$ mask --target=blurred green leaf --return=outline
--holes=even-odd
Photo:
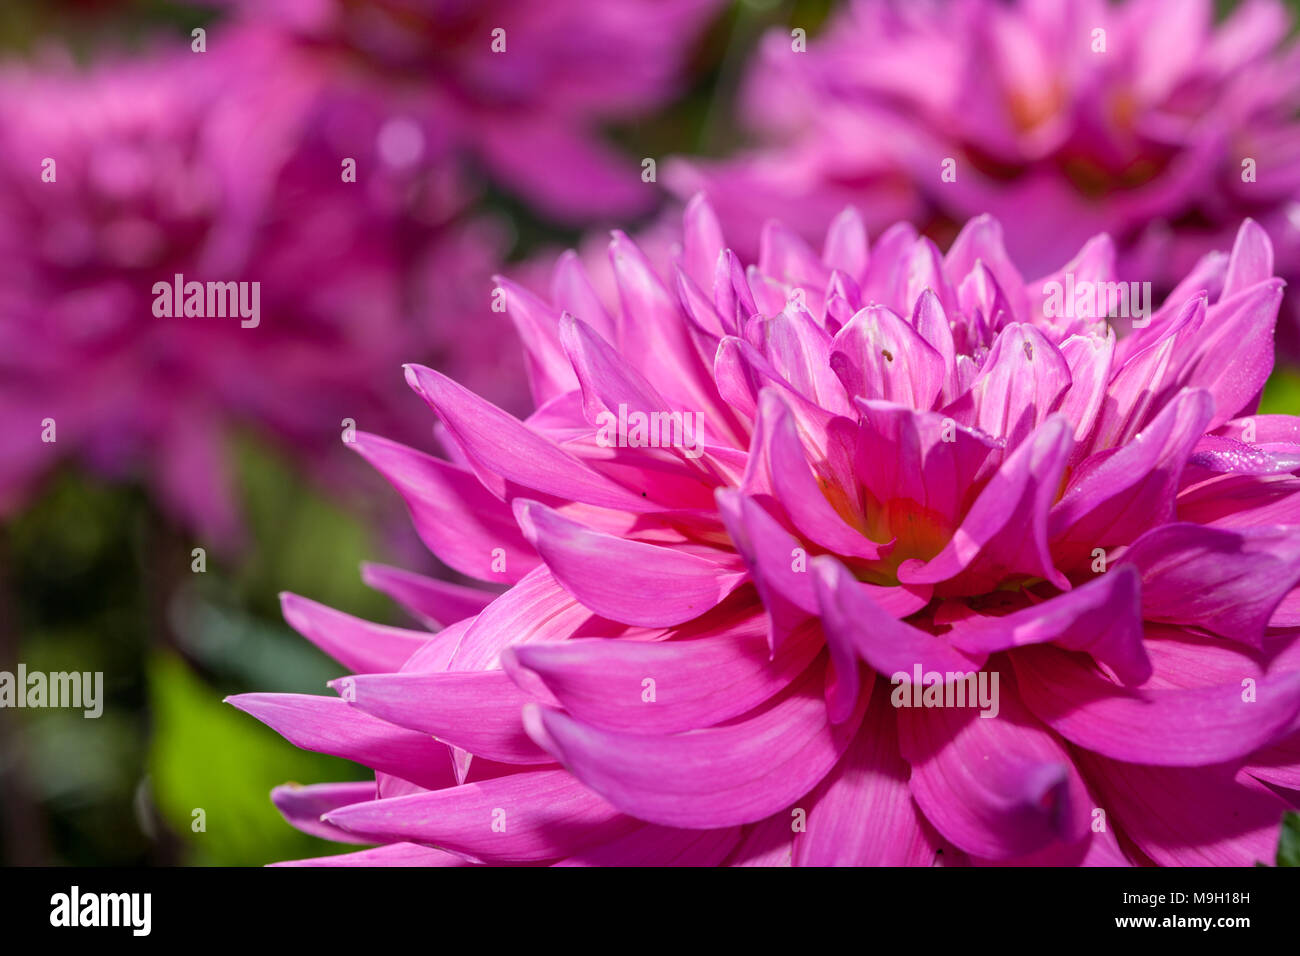
[[[1293,812],[1287,812],[1283,817],[1276,860],[1277,867],[1300,867],[1300,814]]]
[[[269,729],[220,700],[218,693],[189,671],[183,660],[167,652],[154,655],[149,668],[150,697],[156,726],[150,761],[155,802],[165,820],[191,847],[192,863],[208,865],[258,865],[278,860],[323,855],[349,848],[310,837],[291,828],[269,801],[271,787],[291,780],[302,783],[363,779],[366,771],[344,761],[298,750]],[[204,810],[206,832],[193,832],[194,809]]]
[[[1284,414],[1295,415],[1300,414],[1300,373],[1290,368],[1278,368],[1266,384],[1259,409],[1260,414]]]
[[[244,495],[244,505],[255,544],[251,558],[238,570],[237,583],[248,605],[271,617],[279,618],[278,592],[289,590],[327,602],[333,607],[360,616],[380,619],[391,611],[388,600],[362,584],[359,568],[362,561],[376,558],[376,549],[364,522],[307,485],[284,460],[262,444],[247,438],[235,444],[235,458]]]

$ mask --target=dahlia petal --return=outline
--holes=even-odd
[[[1081,751],[1077,759],[1101,800],[1101,806],[1129,840],[1157,866],[1247,866],[1274,859],[1279,822],[1287,804],[1260,784],[1249,782],[1220,767],[1189,768],[1148,766],[1115,762]]]
[[[1062,401],[1060,410],[1075,426],[1076,454],[1081,453],[1094,427],[1106,393],[1116,341],[1113,331],[1108,329],[1106,336],[1086,335],[1073,335],[1061,342],[1060,351],[1067,364],[1072,383]]]
[[[730,867],[792,867],[793,841],[792,811],[791,817],[778,813],[756,824],[743,827],[740,844],[723,865]]]
[[[1240,224],[1230,256],[1220,300],[1226,300],[1255,285],[1266,281],[1274,275],[1274,259],[1272,245],[1265,230],[1252,219],[1247,218]]]
[[[1216,475],[1209,480],[1182,491],[1177,500],[1177,518],[1191,523],[1211,525],[1222,528],[1235,528],[1268,525],[1300,525],[1300,479],[1288,476]]]
[[[981,661],[962,653],[942,639],[897,620],[876,604],[841,563],[829,555],[813,559],[811,570],[828,647],[834,664],[834,679],[828,690],[828,705],[833,721],[843,720],[851,711],[856,701],[858,678],[857,658],[864,660],[873,670],[886,675],[904,673],[910,676],[918,665],[924,671],[968,673],[978,670]]]
[[[585,416],[589,424],[597,425],[603,412],[617,417],[620,405],[626,405],[629,412],[638,411],[648,416],[653,412],[680,411],[669,404],[642,375],[622,358],[617,351],[580,320],[566,314],[560,321],[559,334],[565,355],[582,390]]]
[[[762,274],[790,287],[819,290],[824,289],[829,278],[829,268],[811,247],[798,235],[775,220],[768,220],[761,230],[758,269]]]
[[[283,617],[291,627],[349,670],[362,673],[397,670],[433,636],[429,632],[410,630],[371,623],[290,593],[280,594]]]
[[[1201,335],[1196,337],[1179,380],[1181,385],[1208,389],[1214,397],[1216,413],[1210,427],[1214,429],[1246,410],[1258,395],[1273,369],[1274,331],[1284,283],[1278,278],[1253,285],[1230,298],[1219,298]]]
[[[566,250],[557,261],[551,283],[551,297],[558,309],[571,314],[582,320],[607,341],[616,341],[617,327],[594,289],[578,254],[572,250]]]
[[[850,415],[851,409],[840,380],[831,369],[831,337],[812,317],[807,311],[790,303],[778,314],[769,318],[757,317],[751,319],[746,329],[747,335],[755,346],[761,348],[774,370],[789,383],[792,389],[821,408],[835,414]]]
[[[349,759],[376,770],[392,774],[429,789],[451,786],[453,780],[446,746],[425,735],[400,728],[356,711],[342,699],[295,694],[251,693],[225,698],[227,702],[266,724],[299,748]]]
[[[769,656],[766,621],[755,613],[740,622],[730,615],[717,625],[696,633],[683,628],[678,639],[659,642],[596,639],[512,648],[504,660],[505,667],[526,690],[535,686],[529,677],[533,674],[572,717],[598,728],[644,734],[667,734],[713,726],[745,713],[786,689],[803,672],[821,648],[819,636],[811,627],[797,632]],[[653,681],[653,698],[646,700],[646,679]]]
[[[489,474],[562,499],[639,513],[657,508],[653,503],[604,477],[512,416],[470,392],[440,373],[421,366],[406,366],[407,380],[436,413],[468,457]]]
[[[1199,440],[1188,459],[1188,465],[1214,472],[1259,475],[1287,474],[1300,469],[1300,444],[1271,444],[1265,447],[1245,443],[1220,435],[1205,435]]]
[[[990,216],[982,215],[969,220],[964,226],[949,249],[944,262],[945,271],[949,276],[960,277],[972,273],[980,263],[989,269],[1016,315],[1027,314],[1024,282],[1006,250],[1000,223]]]
[[[972,488],[978,488],[998,459],[999,445],[993,439],[933,412],[919,412],[886,402],[858,402],[861,421],[854,454],[858,479],[886,513],[898,501],[906,512],[914,511],[932,517],[940,526],[940,531],[949,534],[971,505]]]
[[[898,751],[896,717],[888,702],[888,691],[884,685],[875,688],[860,730],[833,770],[809,796],[806,830],[795,835],[794,865],[802,866],[931,866],[942,846],[922,826],[922,820],[907,784],[909,770]]]
[[[1142,576],[1143,616],[1148,620],[1197,626],[1254,647],[1261,647],[1267,622],[1284,597],[1300,582],[1300,536],[1294,527],[1276,526],[1229,530],[1177,522],[1152,529],[1136,541],[1119,562],[1136,565]]]
[[[850,742],[862,715],[862,705],[852,718],[837,726],[830,725],[821,696],[822,667],[812,666],[786,697],[752,717],[721,726],[669,736],[628,734],[596,729],[558,712],[529,704],[525,711],[525,725],[533,739],[558,757],[577,777],[616,806],[639,819],[667,826],[706,829],[755,822],[788,808],[828,772]]]
[[[394,843],[366,850],[329,856],[288,861],[271,864],[276,867],[352,867],[356,866],[395,867],[422,867],[467,866],[471,864],[463,858],[440,850],[409,843]]]
[[[822,258],[829,267],[840,270],[857,281],[861,281],[867,265],[869,254],[866,230],[860,213],[854,207],[847,207],[832,220],[827,231]]]
[[[589,846],[605,843],[634,829],[636,821],[622,814],[567,773],[559,770],[527,771],[436,791],[353,805],[326,814],[327,821],[361,837],[379,842],[403,840],[429,844],[475,862],[527,862],[568,858]]]
[[[776,498],[785,508],[795,526],[810,540],[835,553],[870,560],[878,559],[885,549],[868,539],[861,531],[850,526],[829,503],[807,465],[807,457],[788,407],[776,389],[768,387],[760,392],[758,419],[755,428],[751,461],[766,466],[768,479]]]
[[[619,300],[622,306],[622,322],[617,343],[622,354],[634,357],[641,365],[641,371],[663,391],[682,405],[697,408],[712,408],[714,403],[707,397],[713,390],[684,324],[679,321],[676,302],[656,275],[642,251],[622,231],[614,230],[609,253],[619,291]]]
[[[528,376],[534,402],[540,405],[553,398],[571,391],[577,387],[577,381],[560,345],[557,324],[560,316],[551,306],[526,289],[504,276],[495,276],[496,287],[504,292],[506,310],[513,321],[526,355]]]
[[[817,613],[817,603],[806,567],[806,556],[799,542],[751,498],[732,491],[719,490],[717,494],[718,509],[737,552],[744,560],[770,619],[770,644],[773,649],[779,647],[797,627]]]
[[[1071,446],[1071,427],[1063,417],[1053,416],[1045,422],[1009,456],[981,493],[946,547],[930,562],[906,561],[897,569],[900,582],[916,584],[946,582],[961,576],[962,587],[981,592],[991,590],[1010,575],[1021,574],[1042,577],[1065,591],[1071,585],[1053,565],[1047,541],[1048,512],[1060,483]]]
[[[944,381],[940,396],[945,404],[951,403],[960,393],[957,389],[955,376],[956,360],[955,346],[948,318],[938,296],[930,289],[925,289],[917,299],[912,318],[912,324],[920,335],[941,357],[945,371]]]
[[[995,860],[1023,856],[1057,843],[1074,843],[1087,833],[1089,804],[1085,788],[1065,749],[1016,702],[1014,691],[1004,682],[997,719],[982,719],[974,710],[959,708],[910,708],[898,712],[901,753],[911,766],[910,789],[926,818],[946,839],[972,855]]]
[[[1117,568],[1084,585],[1041,603],[1001,617],[974,617],[955,625],[947,639],[959,649],[973,655],[986,655],[1035,644],[1054,643],[1071,650],[1084,652],[1111,668],[1124,684],[1141,685],[1151,676],[1152,666],[1143,644],[1143,623],[1141,613],[1140,578],[1135,569],[1126,566]]]
[[[907,259],[903,276],[905,280],[902,303],[918,303],[927,292],[934,297],[941,310],[950,311],[958,308],[957,297],[944,272],[943,258],[933,241],[922,235],[914,244]]]
[[[699,289],[708,289],[712,287],[718,258],[725,248],[723,233],[715,212],[703,193],[698,193],[688,201],[683,213],[683,247],[681,260],[684,271]]]
[[[399,568],[365,561],[361,566],[361,578],[366,585],[386,595],[430,628],[436,629],[478,614],[498,596],[497,592],[484,590],[428,577]],[[372,672],[397,669],[393,667],[351,668],[358,672]]]
[[[400,492],[410,512],[412,521],[422,541],[440,560],[461,573],[482,580],[501,580],[514,583],[540,560],[520,532],[507,506],[487,491],[473,475],[449,463],[379,437],[359,432],[353,447]],[[495,548],[505,551],[505,571],[493,571]]]
[[[328,783],[305,786],[291,784],[275,787],[271,793],[271,800],[289,824],[302,832],[328,840],[351,843],[367,843],[338,828],[322,822],[320,818],[325,813],[343,806],[374,799],[377,787],[373,781],[360,782]]]
[[[838,376],[848,396],[886,400],[922,411],[931,409],[942,391],[947,375],[944,359],[908,322],[884,307],[869,306],[860,311],[835,335],[830,352],[830,366]]]
[[[1071,384],[1070,368],[1060,351],[1036,327],[1014,322],[999,333],[985,362],[971,389],[943,411],[958,421],[1006,441],[1008,449],[1013,449],[1058,408]]]
[[[431,651],[426,660],[417,654],[403,671],[431,672],[441,670],[480,671],[500,668],[501,653],[509,646],[528,643],[545,643],[582,635],[593,629],[603,634],[618,634],[619,625],[601,618],[578,602],[560,584],[544,564],[528,574],[516,585],[496,599],[465,627],[459,639],[442,653]]]
[[[438,673],[363,674],[330,683],[358,710],[395,725],[430,735],[473,754],[502,763],[521,764],[541,764],[553,761],[524,734],[519,716],[522,706],[534,697],[521,691],[502,670]]]
[[[1256,700],[1244,702],[1241,679],[1226,684],[1188,689],[1122,688],[1101,675],[1083,659],[1051,648],[1036,647],[1011,655],[1024,701],[1035,715],[1071,742],[1114,760],[1160,766],[1203,766],[1239,758],[1272,741],[1290,725],[1300,711],[1300,672],[1259,680]]]
[[[1178,394],[1130,444],[1085,459],[1075,470],[1064,493],[1049,514],[1049,530],[1052,552],[1062,566],[1068,566],[1090,555],[1096,547],[1107,548],[1130,544],[1150,527],[1167,522],[1172,517],[1179,479],[1189,456],[1214,413],[1212,398],[1205,390],[1186,390]]]
[[[1296,732],[1262,750],[1252,754],[1243,771],[1260,781],[1292,790],[1300,791],[1300,732]]]
[[[716,866],[722,862],[741,840],[742,828],[734,827],[709,830],[681,829],[647,825],[608,843],[591,847],[552,865],[565,867],[586,866],[643,866],[666,867]]]
[[[558,581],[588,609],[613,620],[644,626],[671,626],[692,619],[713,608],[745,578],[743,573],[692,554],[593,531],[538,503],[517,498],[514,507],[519,524]]]
[[[1093,434],[1091,450],[1095,452],[1125,444],[1141,431],[1155,410],[1161,407],[1156,397],[1170,389],[1180,373],[1185,359],[1183,342],[1196,336],[1207,318],[1206,298],[1202,295],[1187,301],[1180,312],[1163,327],[1152,325],[1150,329],[1159,329],[1159,334],[1139,350],[1132,350],[1121,362],[1117,355],[1114,372]]]

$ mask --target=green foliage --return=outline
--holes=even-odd
[[[153,657],[149,667],[151,709],[156,723],[149,762],[155,803],[170,827],[186,841],[191,863],[207,865],[260,865],[271,861],[329,854],[342,847],[292,830],[269,800],[271,787],[290,781],[305,783],[363,778],[364,771],[344,761],[298,750],[249,716],[222,702],[216,690],[195,676],[177,656],[161,652]],[[204,810],[206,831],[194,832],[194,809]]]
[[[1300,867],[1300,814],[1293,812],[1287,812],[1283,817],[1276,859],[1276,865],[1280,867]]]
[[[1295,415],[1300,414],[1300,373],[1289,366],[1276,370],[1266,385],[1259,409],[1260,414],[1284,414]]]

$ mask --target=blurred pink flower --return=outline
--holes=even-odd
[[[636,120],[681,91],[683,71],[696,39],[722,4],[721,0],[223,0],[253,22],[275,25],[297,40],[302,54],[326,65],[335,85],[329,97],[368,101],[370,116],[386,118],[381,150],[396,162],[444,162],[452,155],[466,160],[553,219],[568,223],[647,212],[658,199],[653,187],[641,182],[641,157],[624,156],[601,136],[600,124]]]
[[[886,230],[869,249],[862,219],[850,209],[833,220],[820,255],[784,226],[768,224],[749,268],[727,246],[714,212],[700,198],[689,204],[675,262],[663,276],[623,233],[609,247],[617,304],[606,308],[577,255],[559,259],[549,300],[503,281],[525,347],[537,411],[521,422],[431,368],[409,366],[406,378],[441,420],[448,460],[366,433],[355,448],[401,492],[423,541],[446,564],[505,593],[432,581],[392,568],[368,566],[363,576],[436,632],[372,625],[293,594],[283,598],[287,621],[356,675],[332,683],[339,697],[246,693],[231,700],[301,747],[355,760],[377,771],[375,782],[277,788],[273,799],[289,821],[310,833],[380,847],[308,864],[901,864],[964,863],[1246,865],[1273,857],[1281,815],[1300,788],[1300,624],[1300,418],[1250,413],[1273,363],[1273,330],[1281,294],[1268,238],[1255,222],[1241,225],[1230,256],[1206,256],[1156,310],[1134,309],[1122,338],[1084,295],[1061,304],[1056,282],[1118,293],[1114,247],[1103,234],[1043,280],[1025,282],[991,217],[968,222],[945,255],[906,223]]]
[[[797,52],[789,28],[768,35],[749,74],[742,105],[744,120],[761,142],[756,148],[723,161],[680,161],[665,168],[665,181],[684,198],[705,189],[728,228],[753,237],[766,216],[776,216],[809,239],[846,202],[860,206],[873,229],[905,217],[941,242],[949,241],[962,221],[988,212],[1007,224],[1011,255],[1031,273],[1060,264],[1090,236],[1105,230],[1117,241],[1124,278],[1152,281],[1165,292],[1207,252],[1228,246],[1242,217],[1253,217],[1271,235],[1283,277],[1300,278],[1300,47],[1288,39],[1290,16],[1275,0],[1247,0],[1216,26],[1211,0],[1052,0],[1045,2],[852,0]],[[1287,321],[1280,332],[1300,346],[1300,325]],[[942,178],[944,160],[954,160],[955,182]]]
[[[247,429],[314,463],[313,473],[331,480],[354,461],[340,448],[344,419],[418,439],[427,433],[409,397],[386,385],[402,360],[419,353],[510,403],[492,369],[521,373],[500,344],[510,322],[489,312],[490,277],[505,241],[486,225],[462,223],[463,191],[447,169],[396,169],[375,155],[374,139],[355,141],[350,152],[367,170],[354,184],[341,181],[340,159],[319,122],[321,75],[291,59],[274,35],[250,32],[204,55],[164,52],[78,67],[56,57],[0,69],[0,312],[1,507],[12,510],[56,461],[76,458],[103,474],[147,480],[172,517],[228,547],[240,529],[222,447],[235,429]],[[261,318],[156,315],[155,283],[172,284],[178,274],[188,281],[257,283]],[[57,442],[41,442],[46,418],[54,420]]]

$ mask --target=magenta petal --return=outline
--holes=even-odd
[[[427,632],[410,630],[371,623],[287,592],[280,595],[283,614],[289,625],[352,672],[373,672],[396,671],[434,636]]]
[[[277,867],[424,867],[467,866],[472,865],[463,858],[444,851],[409,843],[395,843],[356,852],[270,864]]]
[[[525,725],[531,735],[585,783],[626,812],[646,821],[667,826],[707,829],[757,821],[788,808],[828,772],[852,739],[864,708],[860,705],[854,717],[837,726],[830,724],[821,695],[822,667],[814,665],[785,698],[750,717],[721,726],[668,736],[631,734],[600,730],[558,712],[532,705],[525,711]]]
[[[1241,528],[1236,531],[1176,522],[1155,528],[1136,541],[1119,562],[1136,566],[1141,573],[1143,613],[1147,620],[1197,626],[1254,647],[1261,647],[1266,626],[1275,609],[1300,580],[1300,534],[1291,526]]]
[[[497,597],[498,593],[440,580],[395,567],[369,562],[361,564],[361,578],[366,585],[386,595],[428,626],[436,629],[476,615]],[[394,667],[351,668],[359,672],[371,672],[398,669]]]
[[[226,701],[266,724],[299,748],[344,758],[404,779],[428,789],[450,786],[454,782],[447,747],[424,734],[407,730],[354,710],[343,699],[295,694],[251,693],[228,697]]]
[[[1041,603],[1001,617],[972,617],[956,623],[947,637],[954,645],[971,654],[990,654],[1016,647],[1053,642],[1070,650],[1082,651],[1110,667],[1125,684],[1136,685],[1144,683],[1151,675],[1152,665],[1144,648],[1139,576],[1132,567],[1118,567],[1089,583]]]
[[[577,384],[569,364],[560,345],[557,325],[560,316],[555,309],[530,292],[509,279],[499,276],[494,279],[498,289],[504,291],[506,308],[513,321],[525,350],[530,385],[535,403],[540,405],[553,398],[573,390]]]
[[[1214,397],[1216,413],[1210,427],[1214,429],[1246,410],[1259,393],[1272,371],[1274,354],[1274,331],[1284,283],[1279,278],[1256,284],[1230,298],[1221,298],[1210,311],[1204,326],[1192,342],[1191,351],[1179,381],[1184,386],[1208,389]]]
[[[1079,764],[1096,790],[1109,819],[1153,862],[1162,866],[1251,866],[1258,862],[1270,863],[1275,857],[1280,819],[1288,805],[1261,784],[1219,766],[1199,768],[1161,767],[1116,762],[1081,751]]]
[[[861,531],[849,525],[827,500],[807,462],[807,457],[788,407],[776,389],[767,386],[759,395],[759,414],[751,457],[766,468],[772,491],[801,533],[828,550],[846,556],[875,560],[886,549],[867,538]]]
[[[525,689],[533,686],[530,676],[535,675],[566,711],[578,720],[599,728],[646,734],[665,734],[709,727],[741,715],[784,691],[803,671],[821,649],[819,634],[810,627],[797,632],[769,658],[766,621],[758,614],[739,621],[729,616],[713,628],[699,632],[683,628],[677,640],[657,641],[578,640],[513,648],[504,660],[506,668]]]
[[[743,573],[684,551],[652,545],[593,531],[536,502],[518,499],[514,507],[520,525],[559,582],[590,610],[613,620],[644,626],[670,626],[683,623],[712,609],[746,577]]]
[[[1271,278],[1274,274],[1274,259],[1272,245],[1265,230],[1252,219],[1246,219],[1241,223],[1231,252],[1220,300],[1226,300],[1239,293]]]
[[[439,559],[461,573],[483,580],[514,582],[540,561],[519,531],[507,506],[490,493],[472,474],[452,464],[379,437],[359,432],[354,448],[402,494],[419,537]],[[500,547],[505,553],[505,571],[495,571],[493,552]]]
[[[718,509],[737,552],[744,559],[771,621],[771,647],[775,649],[785,641],[792,631],[817,613],[817,604],[807,567],[807,559],[800,542],[786,531],[753,499],[734,491],[718,490],[717,495]]]
[[[632,830],[636,824],[562,770],[539,770],[518,773],[432,792],[373,801],[337,810],[327,815],[328,822],[376,842],[404,840],[426,843],[476,861],[524,862],[568,858],[588,846],[604,843]]]
[[[653,503],[600,475],[584,463],[509,414],[480,398],[435,370],[413,365],[407,367],[407,381],[438,414],[448,431],[478,468],[529,489],[573,501],[639,513],[657,508]]]
[[[874,690],[867,712],[855,738],[834,769],[809,796],[806,830],[795,835],[794,863],[800,866],[932,866],[941,843],[926,827],[908,789],[909,768],[899,754],[895,712],[889,704],[888,690],[883,684]]]
[[[520,690],[503,671],[380,674],[360,675],[334,682],[341,693],[356,709],[396,725],[428,734],[473,754],[502,763],[535,764],[552,762],[550,756],[535,745],[524,732],[519,716],[522,706],[534,699]]]
[[[589,866],[635,866],[672,867],[715,866],[723,862],[739,842],[742,832],[740,827],[707,830],[670,828],[648,824],[608,843],[591,847],[552,865],[564,867]]]
[[[1165,766],[1202,766],[1239,758],[1273,741],[1300,715],[1300,671],[1257,680],[1255,700],[1246,701],[1241,679],[1220,685],[1188,688],[1122,688],[1096,671],[1084,658],[1051,648],[1026,648],[1012,656],[1024,701],[1036,716],[1073,743],[1118,761]]]
[[[321,821],[321,816],[325,813],[344,806],[375,799],[377,787],[373,781],[328,783],[305,786],[289,784],[274,788],[271,793],[271,800],[289,824],[303,832],[328,840],[352,843],[370,842],[359,839],[343,830]]]
[[[999,444],[988,436],[958,424],[935,412],[918,412],[889,402],[858,402],[861,418],[855,452],[856,470],[866,490],[885,510],[896,502],[938,517],[947,528],[954,528],[971,504],[974,493],[1001,458]]]
[[[978,670],[981,661],[966,655],[942,639],[897,620],[876,603],[840,562],[830,556],[818,556],[811,568],[828,648],[834,665],[834,679],[828,690],[828,704],[833,720],[842,720],[851,712],[856,700],[858,677],[857,658],[865,661],[873,670],[885,675],[904,673],[910,676],[918,665],[923,671],[970,672]]]
[[[912,325],[888,309],[880,306],[868,306],[852,317],[835,336],[830,354],[830,363],[849,397],[888,401],[923,411],[932,409],[944,386],[948,371],[943,356],[930,345]]]
[[[897,575],[903,583],[938,583],[960,578],[960,586],[967,591],[989,592],[1007,577],[1016,574],[1044,577],[1061,589],[1069,589],[1069,583],[1053,564],[1047,542],[1048,513],[1059,487],[1071,446],[1071,428],[1063,416],[1049,418],[1005,460],[1001,468],[981,493],[944,550],[926,564],[915,560],[901,564]]]
[[[910,788],[927,820],[947,839],[970,854],[996,860],[1026,855],[1058,843],[1074,843],[1087,832],[1089,807],[1085,789],[1065,749],[1018,704],[1010,681],[1003,682],[998,716],[985,720],[975,710],[959,708],[910,708],[898,712],[900,747],[912,770]]]
[[[1186,389],[1173,400],[1128,445],[1084,459],[1073,474],[1060,501],[1052,509],[1049,520],[1052,553],[1063,567],[1071,567],[1090,558],[1094,548],[1109,548],[1129,544],[1150,527],[1170,521],[1174,511],[1174,500],[1187,458],[1213,416],[1213,403],[1208,391]]]
[[[1014,449],[1058,407],[1072,384],[1070,368],[1062,354],[1038,329],[1030,325],[1015,323],[1004,328],[998,335],[971,389],[943,411],[958,421],[1006,441],[1007,449]]]

